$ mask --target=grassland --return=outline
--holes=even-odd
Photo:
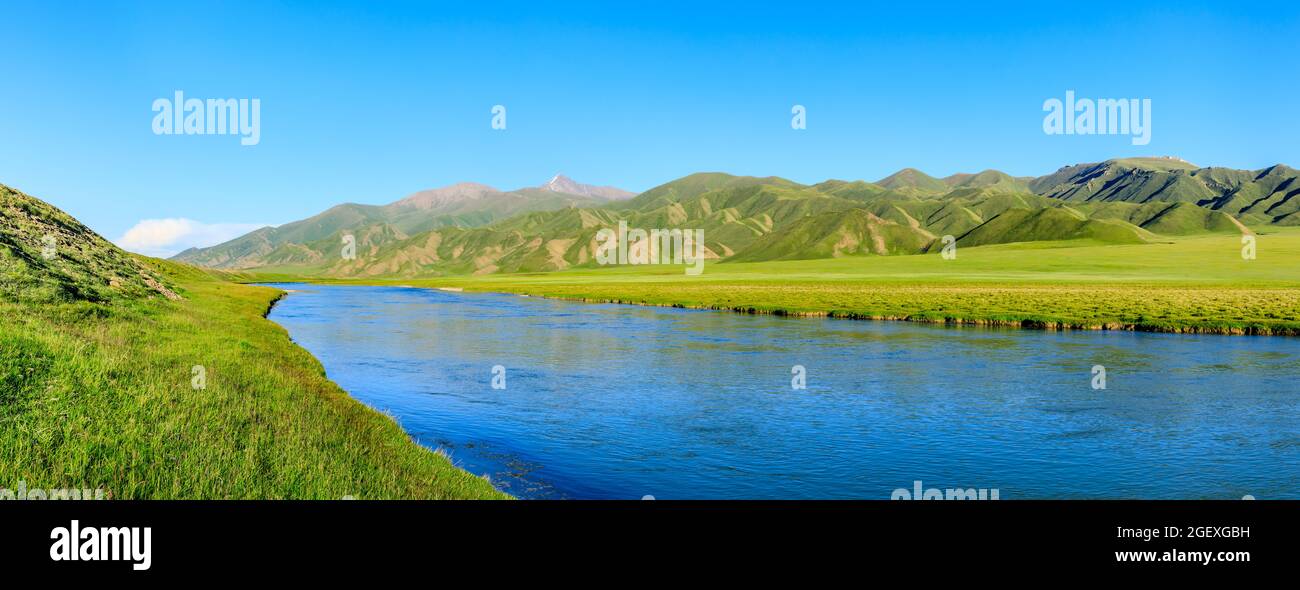
[[[579,300],[731,310],[745,312],[1015,326],[1052,329],[1110,329],[1237,334],[1300,335],[1300,229],[1270,228],[1258,236],[1256,260],[1243,260],[1240,235],[1219,235],[1173,238],[1155,244],[1101,245],[1088,241],[1019,243],[959,249],[956,260],[944,260],[937,254],[906,256],[870,256],[800,261],[708,264],[702,276],[685,276],[679,266],[655,266],[583,269],[562,272],[417,279],[329,281],[458,288],[473,291],[496,291]],[[262,280],[296,277],[263,275]]]
[[[326,378],[322,366],[263,315],[280,293],[273,289],[231,283],[189,267],[151,260],[145,262],[174,285],[182,300],[126,298],[35,303],[5,297],[0,302],[0,487],[103,489],[111,498],[314,499],[362,498],[505,498],[488,483],[456,467],[444,456],[414,443],[393,420],[360,404]],[[205,367],[206,387],[194,389],[192,367]]]

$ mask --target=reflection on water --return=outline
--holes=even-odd
[[[907,323],[781,318],[662,308],[571,303],[507,295],[454,293],[397,287],[280,285],[294,290],[269,315],[324,364],[330,377],[363,403],[390,413],[422,444],[447,449],[458,464],[476,474],[489,474],[500,489],[524,498],[887,498],[921,479],[926,487],[997,488],[1002,498],[1299,498],[1300,478],[1300,339],[1087,332],[1055,332],[951,328]],[[1091,389],[1093,365],[1107,367],[1107,390]],[[791,389],[793,365],[807,367],[807,389]],[[506,367],[506,390],[491,388],[493,365]]]

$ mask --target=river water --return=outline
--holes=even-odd
[[[476,474],[488,474],[499,488],[522,498],[888,499],[897,488],[997,489],[1000,498],[1300,498],[1300,339],[1103,332],[1054,332],[746,315],[679,309],[565,302],[509,295],[456,293],[414,288],[276,284],[292,291],[269,315],[322,362],[329,376],[358,400],[393,416],[419,443],[447,450],[457,464]],[[1093,373],[1096,364],[1105,368],[1105,390]],[[806,388],[793,387],[800,366]]]

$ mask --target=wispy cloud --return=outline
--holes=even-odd
[[[270,224],[246,223],[205,223],[185,218],[143,219],[126,231],[115,243],[126,250],[151,256],[168,257],[191,247],[206,247],[219,244]]]

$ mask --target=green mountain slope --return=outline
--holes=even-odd
[[[905,168],[874,183],[889,190],[905,194],[922,195],[929,195],[942,194],[951,187],[943,181],[930,176],[914,168]]]
[[[975,174],[968,174],[960,173],[944,178],[943,182],[951,188],[994,188],[1005,191],[1014,192],[1030,192],[1027,180],[1016,178],[996,170],[986,170]]]
[[[1283,165],[1277,165],[1254,172],[1247,180],[1239,176],[1220,173],[1223,177],[1222,194],[1205,204],[1209,207],[1245,220],[1267,223],[1279,222],[1284,218],[1300,211],[1300,172]],[[1219,180],[1216,178],[1207,178],[1207,180]]]
[[[1153,234],[1127,222],[1113,219],[1091,219],[1076,210],[1064,207],[1031,210],[1016,208],[1003,212],[958,238],[957,245],[968,247],[992,244],[1054,240],[1089,240],[1113,244],[1143,243],[1155,239]]]
[[[629,228],[704,230],[706,258],[726,260],[770,260],[924,252],[937,236],[962,236],[963,245],[1083,239],[1106,243],[1135,243],[1167,236],[1250,231],[1246,225],[1300,225],[1300,188],[1296,170],[1280,165],[1257,171],[1199,167],[1173,158],[1127,158],[1065,167],[1044,177],[1026,179],[991,170],[936,179],[914,169],[904,169],[878,182],[831,180],[808,186],[782,178],[700,173],[673,180],[627,200],[594,202],[541,187],[504,194],[483,185],[465,184],[419,193],[388,206],[343,205],[302,222],[256,232],[202,253],[208,265],[336,276],[422,276],[547,271],[594,265],[597,231],[625,222]],[[342,259],[342,238],[349,235],[356,241],[356,259]],[[194,252],[178,258],[195,259]]]
[[[1177,202],[1188,203],[1224,213],[1248,224],[1264,224],[1280,222],[1283,218],[1300,210],[1300,172],[1281,164],[1255,171],[1220,168],[1200,168],[1181,160],[1166,158],[1129,158],[1066,167],[1030,182],[1029,187],[1038,194],[1072,202],[1123,202],[1130,203]]]
[[[1165,160],[1146,158],[1108,160],[1098,164],[1083,164],[1063,168],[1055,173],[1036,179],[1030,183],[1030,188],[1038,194],[1067,201],[1117,201],[1143,203],[1151,201],[1169,201],[1198,203],[1216,195],[1212,190],[1191,176],[1195,166],[1179,160]]]
[[[935,239],[934,235],[922,229],[884,219],[862,209],[851,209],[843,212],[828,212],[800,219],[784,229],[761,238],[752,246],[729,260],[740,262],[826,258],[860,255],[914,254],[925,250]]]
[[[529,212],[607,205],[628,197],[632,194],[610,187],[592,187],[558,175],[543,186],[503,192],[484,184],[461,183],[437,189],[421,191],[395,202],[381,206],[348,203],[336,206],[309,218],[272,228],[263,228],[225,243],[208,248],[187,250],[175,256],[174,260],[211,267],[236,269],[317,262],[327,257],[326,251],[339,245],[343,234],[364,234],[372,240],[401,240],[413,235],[444,227],[478,227]],[[331,246],[318,249],[317,244]]]
[[[164,278],[62,211],[42,201],[0,184],[0,294],[6,299],[17,301],[56,302],[80,301],[101,302],[124,298],[165,297],[172,299],[180,298]]]
[[[1186,235],[1204,233],[1240,233],[1241,229],[1238,223],[1225,213],[1208,209],[1184,202],[1155,202],[1144,204],[1137,204],[1121,202],[1071,204],[1071,206],[1095,219],[1113,219],[1125,221],[1158,234],[1173,235]]]
[[[732,175],[718,172],[692,174],[652,188],[623,203],[618,209],[637,210],[661,207],[695,198],[706,193],[726,189],[733,189],[764,185],[795,187],[802,186],[791,181],[775,177],[764,178]]]
[[[888,192],[888,189],[875,184],[862,181],[829,180],[812,186],[813,189],[826,194],[850,200],[863,202],[875,200]]]

